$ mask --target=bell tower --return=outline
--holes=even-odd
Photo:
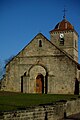
[[[77,62],[78,62],[78,34],[75,30],[71,23],[66,19],[65,15],[64,13],[63,20],[56,25],[54,29],[50,31],[50,38],[51,42],[61,49],[66,52]]]

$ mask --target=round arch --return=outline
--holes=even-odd
[[[28,71],[28,74],[30,77],[31,71],[36,70],[34,71],[39,70],[37,72],[41,70],[41,69],[45,69],[42,71],[46,71],[42,74],[46,75],[48,72],[46,67],[40,64],[35,64],[37,65],[32,65]]]
[[[33,93],[47,93],[44,91],[47,91],[47,83],[46,85],[47,81],[46,83],[47,79],[46,80],[47,76],[46,78],[47,74],[47,71],[45,67],[41,65],[33,65],[29,70],[28,72],[29,76],[30,80],[29,78],[30,86],[31,88],[29,89],[33,89],[31,90],[35,92]],[[42,87],[42,88],[41,89],[41,87]]]

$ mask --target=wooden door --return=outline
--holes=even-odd
[[[36,79],[36,93],[43,93],[44,89],[44,83],[43,76],[42,75],[38,75]]]

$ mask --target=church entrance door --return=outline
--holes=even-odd
[[[44,93],[44,76],[41,74],[39,74],[36,78],[36,93]]]

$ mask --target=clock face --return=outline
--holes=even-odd
[[[60,38],[64,38],[64,34],[62,32],[60,35]]]

